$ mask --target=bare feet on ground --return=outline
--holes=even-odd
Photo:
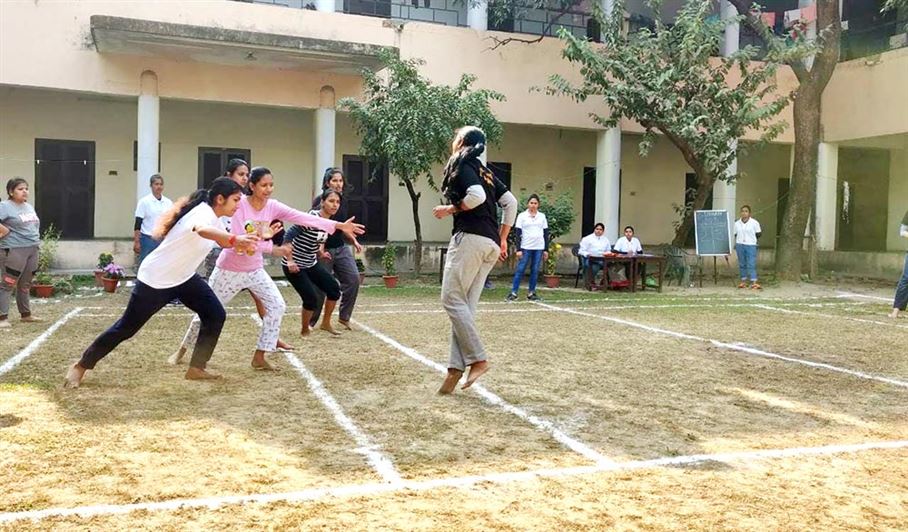
[[[339,336],[341,334],[335,330],[331,325],[330,323],[327,324],[322,324],[320,327],[321,330],[328,332],[333,335],[335,336]]]
[[[78,388],[80,385],[85,373],[87,370],[75,362],[69,369],[65,377],[64,388]]]
[[[209,372],[202,368],[190,367],[187,371],[185,375],[185,380],[213,380],[220,379],[223,377],[221,375]]]
[[[899,314],[900,314],[900,310],[896,308],[894,308],[888,316],[890,318],[894,319],[898,318]]]
[[[278,368],[270,364],[265,358],[263,352],[260,356],[257,352],[252,359],[251,366],[253,369],[265,371],[278,371]]]
[[[278,340],[276,346],[278,350],[289,351],[294,351],[295,347],[279,339]]]
[[[489,367],[489,363],[486,361],[477,362],[470,366],[470,370],[466,382],[463,384],[462,389],[466,389],[470,387],[478,378],[488,371]]]
[[[456,386],[463,374],[463,371],[451,368],[449,368],[448,373],[442,385],[439,389],[437,393],[441,395],[449,395],[455,390]]]

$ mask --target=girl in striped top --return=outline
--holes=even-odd
[[[287,279],[299,295],[303,302],[301,336],[308,336],[310,332],[310,324],[317,305],[317,288],[326,294],[323,317],[320,328],[334,335],[338,335],[331,323],[331,316],[341,295],[339,283],[328,270],[318,262],[319,257],[328,259],[325,244],[328,234],[320,229],[295,225],[287,231],[284,237],[284,245],[291,251],[290,256],[282,259],[283,270]],[[321,209],[309,213],[328,219],[336,214],[340,206],[342,198],[340,193],[332,189],[326,189],[321,196]]]

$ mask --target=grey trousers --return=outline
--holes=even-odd
[[[13,291],[17,293],[15,297],[20,316],[27,317],[31,315],[29,293],[33,276],[37,268],[39,246],[31,246],[22,248],[0,249],[0,317],[6,317],[9,312],[10,298]]]
[[[345,322],[351,319],[358,295],[359,286],[359,274],[352,251],[350,246],[345,245],[341,247],[326,249],[331,255],[332,259],[319,261],[327,271],[333,272],[340,285],[341,291],[340,307],[338,317]],[[311,322],[313,326],[319,320],[325,297],[324,292],[316,288],[316,304]]]
[[[441,302],[452,323],[451,346],[448,368],[464,371],[466,367],[478,362],[486,360],[486,352],[479,335],[475,322],[476,311],[486,278],[496,263],[500,252],[499,245],[489,238],[469,233],[457,233],[450,239],[444,271],[441,295]]]

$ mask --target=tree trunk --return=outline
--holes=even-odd
[[[702,171],[698,176],[704,176],[698,180],[698,185],[691,209],[686,212],[682,222],[677,229],[671,245],[682,248],[685,246],[688,236],[694,225],[694,212],[703,208],[713,188],[715,181],[715,177]]]
[[[403,179],[411,200],[413,217],[416,237],[414,255],[414,266],[417,276],[421,273],[422,254],[423,250],[421,228],[419,216],[418,203],[422,193],[415,191],[411,180],[407,179]]]
[[[823,89],[818,90],[813,83],[803,83],[799,89],[794,103],[793,116],[795,137],[794,154],[794,162],[787,204],[783,217],[780,239],[776,250],[775,267],[780,279],[795,281],[800,280],[802,268],[802,251],[805,232],[815,201],[816,180],[818,163],[818,148],[820,140],[820,103]]]

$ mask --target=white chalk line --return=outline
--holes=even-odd
[[[768,305],[757,305],[754,307],[758,308],[788,314],[802,315],[804,316],[840,319],[862,323],[872,324],[880,326],[904,329],[908,329],[908,326],[894,323],[888,323],[862,318],[814,312],[807,312],[782,308]]]
[[[715,346],[753,355],[795,363],[807,366],[841,373],[864,379],[876,381],[908,389],[908,382],[903,381],[888,377],[880,376],[804,359],[785,356],[753,348],[737,343],[728,343],[651,326],[624,319],[578,311],[567,308],[562,308],[538,302],[537,305],[573,314],[590,317],[633,327],[664,335],[685,339],[709,343]]]
[[[359,447],[353,451],[364,456],[375,471],[388,483],[400,483],[402,479],[391,460],[386,456],[378,451],[379,446],[372,441],[346,414],[342,408],[324,386],[304,364],[301,360],[292,353],[284,352],[285,358],[306,381],[311,391],[322,404],[333,416],[336,422],[347,434],[351,436]],[[262,324],[261,318],[256,314],[251,314],[250,318],[258,324]]]
[[[522,419],[537,428],[551,435],[554,439],[573,451],[589,459],[598,465],[614,463],[613,461],[585,444],[573,438],[554,426],[552,422],[529,413],[519,407],[509,403],[480,384],[473,384],[469,389],[474,391],[487,402]],[[358,325],[365,331],[409,357],[445,375],[447,374],[447,368],[429,359],[412,348],[403,345],[392,338],[361,322],[354,319],[352,321]]]
[[[894,302],[892,298],[886,298],[878,296],[867,295],[843,291],[839,291],[835,297],[842,298],[858,298],[869,299],[877,301],[884,301],[890,303]]]
[[[53,333],[73,317],[79,314],[84,309],[81,307],[76,307],[53,324],[18,353],[4,363],[0,368],[0,376],[10,371],[23,361],[34,353],[36,349],[42,345]]]
[[[385,483],[353,484],[334,487],[313,488],[291,492],[237,495],[126,504],[112,504],[0,513],[0,524],[26,520],[36,521],[54,517],[72,517],[91,518],[101,516],[126,514],[137,511],[169,511],[194,508],[214,509],[229,505],[309,502],[332,498],[345,498],[369,496],[408,491],[418,492],[441,488],[465,488],[484,483],[499,484],[537,480],[545,478],[561,478],[609,472],[695,465],[707,462],[736,463],[809,456],[823,456],[908,448],[908,440],[898,440],[855,444],[773,449],[710,454],[691,455],[566,468],[557,468],[457,477],[451,477],[418,481],[403,481],[391,484]]]

